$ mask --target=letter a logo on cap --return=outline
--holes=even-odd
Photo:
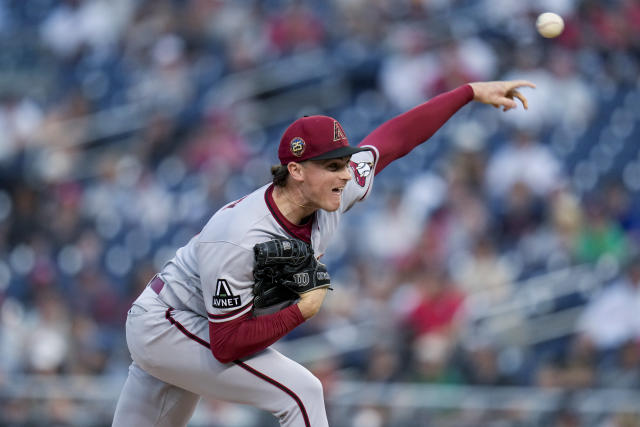
[[[342,128],[340,124],[336,121],[334,121],[334,136],[333,141],[336,142],[341,140],[346,139],[346,137]]]

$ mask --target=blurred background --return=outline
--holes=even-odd
[[[640,426],[640,267],[637,256],[640,221],[640,3],[634,0],[545,0],[534,2],[499,0],[334,0],[323,2],[274,0],[0,0],[0,426],[108,426],[130,361],[123,333],[126,310],[151,277],[223,205],[268,182],[281,133],[292,120],[304,114],[324,113],[339,119],[353,145],[382,122],[436,95],[470,81],[525,78],[538,84],[535,90],[523,89],[531,108],[504,113],[485,105],[468,104],[428,142],[379,174],[369,200],[351,210],[325,257],[335,285],[321,312],[275,346],[312,370],[323,381],[331,426]],[[192,420],[191,426],[276,426],[270,415],[245,407],[203,399]],[[535,32],[535,17],[542,11],[554,11],[565,17],[565,32],[557,39],[544,39]]]

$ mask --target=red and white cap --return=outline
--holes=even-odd
[[[369,148],[353,147],[349,145],[348,140],[339,122],[331,117],[319,115],[301,117],[293,122],[286,130],[281,139],[278,151],[278,156],[282,165],[292,162],[301,162],[307,160],[317,160],[338,158],[348,156]]]

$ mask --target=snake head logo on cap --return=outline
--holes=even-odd
[[[293,155],[297,157],[299,157],[304,153],[305,149],[305,142],[302,138],[298,137],[294,137],[290,142],[290,150]]]

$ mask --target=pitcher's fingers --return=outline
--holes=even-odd
[[[507,96],[503,97],[499,97],[496,101],[496,103],[506,108],[507,109],[503,111],[505,111],[509,109],[516,108],[517,106],[515,102]]]
[[[507,84],[508,90],[512,90],[517,88],[520,87],[526,87],[535,88],[536,86],[535,84],[527,80],[513,80],[515,81],[510,81],[506,82]]]
[[[520,92],[516,90],[514,90],[510,93],[510,97],[515,97],[520,100],[521,104],[522,103],[525,110],[528,109],[528,102],[526,98]]]

